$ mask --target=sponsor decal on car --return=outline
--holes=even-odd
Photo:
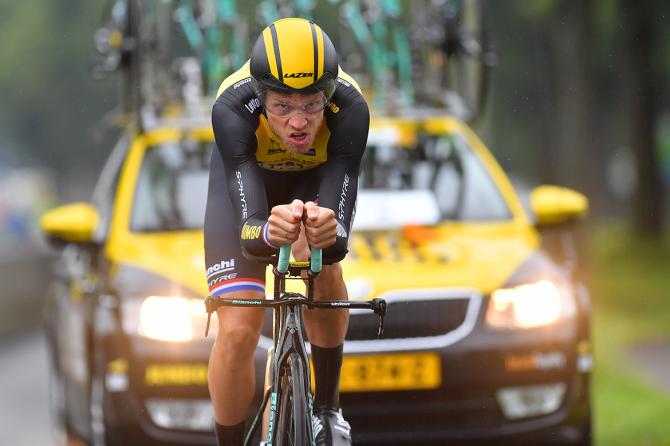
[[[145,384],[148,386],[178,386],[207,385],[208,379],[208,368],[206,363],[197,363],[195,364],[151,364],[146,366],[144,377]]]
[[[528,354],[523,354],[509,355],[505,357],[505,367],[507,371],[514,372],[518,372],[536,370],[562,369],[566,364],[566,358],[565,354],[559,351],[544,352],[536,352]]]

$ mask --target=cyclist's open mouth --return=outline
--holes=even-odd
[[[295,132],[290,134],[289,135],[289,141],[293,144],[297,146],[301,146],[305,145],[309,142],[308,139],[308,134],[303,132]]]

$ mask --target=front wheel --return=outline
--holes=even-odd
[[[278,446],[304,446],[313,444],[311,424],[311,414],[308,409],[308,392],[306,380],[305,366],[298,353],[292,353],[289,357],[287,365],[282,370],[282,390],[280,400],[278,423]]]

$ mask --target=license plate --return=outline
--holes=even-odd
[[[396,390],[434,389],[441,385],[441,365],[440,356],[436,353],[404,353],[400,354],[366,355],[344,356],[341,373],[340,392],[362,392]]]

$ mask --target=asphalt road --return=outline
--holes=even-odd
[[[0,445],[25,446],[52,446],[57,443],[56,438],[52,433],[49,409],[47,352],[45,339],[41,328],[13,334],[0,340]],[[651,343],[639,347],[630,353],[640,364],[645,364],[641,371],[646,374],[662,388],[670,393],[670,383],[667,372],[670,356],[670,346],[666,343]]]
[[[5,337],[0,342],[0,445],[25,446],[45,446],[54,444],[54,439],[51,434],[51,421],[49,411],[47,359],[46,345],[43,333],[39,328],[31,331]]]

